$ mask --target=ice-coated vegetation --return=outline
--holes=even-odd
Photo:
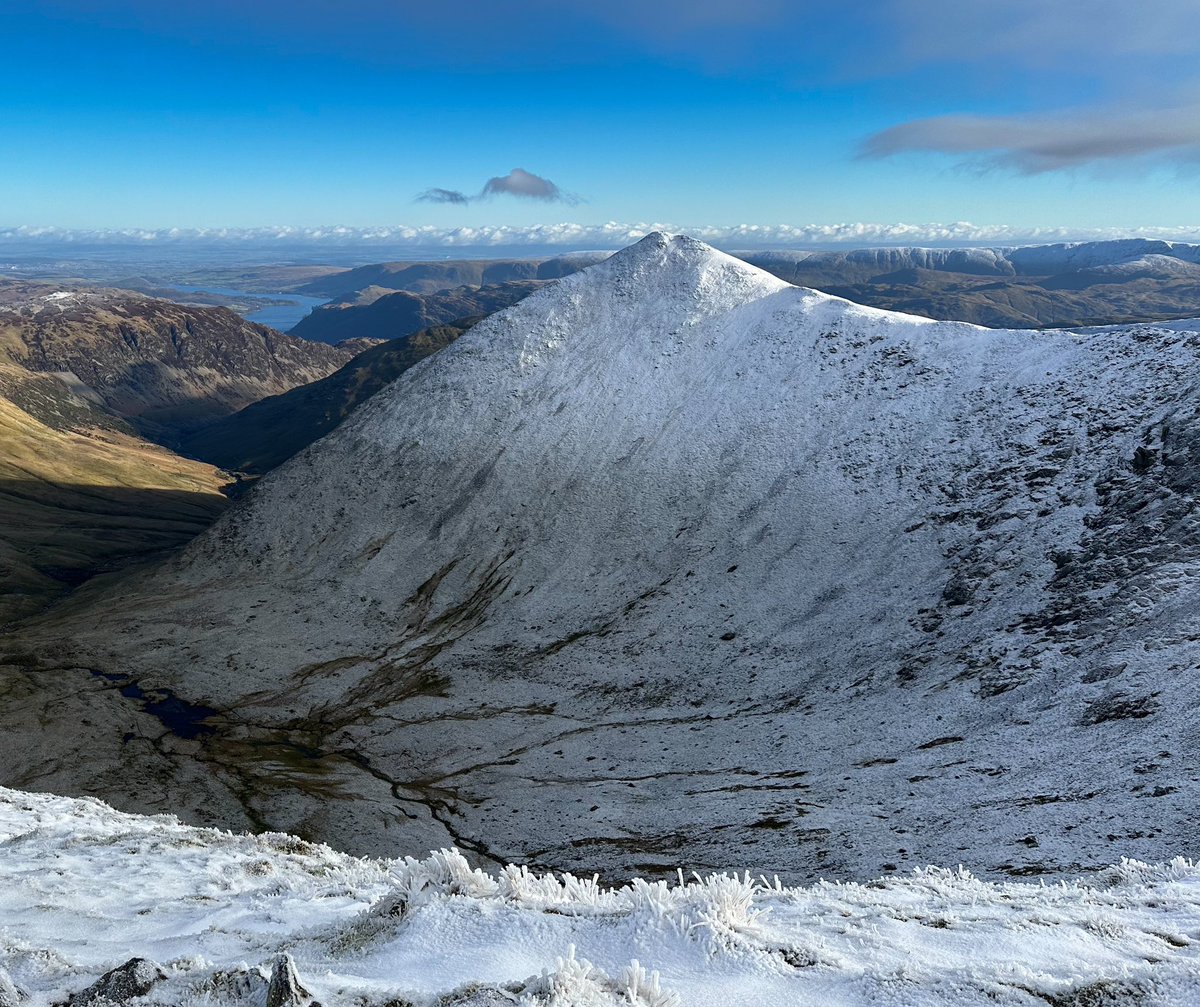
[[[593,880],[507,867],[495,873],[475,869],[454,849],[395,860],[360,859],[281,834],[251,836],[185,826],[170,817],[121,814],[99,802],[0,789],[0,995],[21,1004],[84,1003],[89,989],[117,990],[118,1002],[175,1007],[291,1007],[312,1003],[361,1007],[653,1007],[935,1005],[1180,1005],[1200,997],[1200,867],[1185,860],[1154,866],[1127,860],[1084,881],[989,883],[960,868],[927,868],[882,881],[787,887],[775,880],[725,873],[606,887]]]

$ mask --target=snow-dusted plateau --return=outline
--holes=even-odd
[[[102,798],[124,811],[177,814],[193,824],[272,833],[252,839],[119,814],[98,804],[7,792],[0,813],[0,964],[34,997],[65,999],[133,956],[149,1003],[293,1003],[298,982],[325,1004],[780,1004],[1185,1004],[1200,996],[1200,874],[1180,857],[1196,856],[1200,541],[1200,335],[1186,325],[1038,331],[986,329],[875,310],[792,285],[691,239],[658,235],[541,289],[406,372],[333,432],[268,476],[179,556],[158,567],[97,581],[0,645],[4,785]],[[751,877],[674,881],[675,872],[749,870]],[[352,858],[416,856],[451,845],[463,852],[414,862]],[[539,877],[506,863],[591,878]]]

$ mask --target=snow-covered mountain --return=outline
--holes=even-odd
[[[1191,275],[1186,266],[1200,264],[1200,245],[1152,239],[1124,239],[1032,245],[965,248],[883,247],[836,251],[805,251],[801,250],[749,251],[736,253],[758,266],[786,278],[791,270],[802,270],[807,273],[822,269],[842,283],[880,273],[917,269],[986,276],[1043,276],[1124,265],[1146,259],[1168,260],[1184,275]]]
[[[183,827],[171,818],[122,815],[99,803],[0,790],[0,1004],[136,1004],[174,1007],[685,1007],[905,1004],[909,1007],[1027,1007],[1126,1004],[1173,1007],[1193,1002],[1200,983],[1195,940],[1200,927],[1200,868],[1181,860],[1158,867],[1126,861],[1084,881],[1051,886],[1027,882],[986,883],[962,869],[930,868],[885,881],[786,888],[771,880],[725,874],[606,888],[590,878],[538,874],[514,866],[486,874],[449,849],[418,860],[361,860],[279,833],[254,837]]]
[[[103,795],[130,809],[179,811],[196,820],[292,830],[360,852],[413,853],[454,842],[479,859],[516,860],[612,875],[739,864],[791,878],[871,875],[918,864],[967,862],[989,873],[1068,873],[1132,856],[1155,860],[1195,853],[1199,528],[1195,506],[1200,417],[1196,333],[1143,328],[1083,333],[990,330],[887,313],[797,288],[691,239],[657,235],[541,290],[405,373],[334,432],[272,474],[173,563],[151,574],[92,589],[5,649],[7,784]]]

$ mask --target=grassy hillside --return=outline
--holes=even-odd
[[[185,542],[209,524],[228,503],[220,491],[223,475],[210,465],[180,458],[167,450],[118,431],[78,432],[52,429],[6,399],[0,398],[0,626],[40,609],[62,593],[96,573]]]

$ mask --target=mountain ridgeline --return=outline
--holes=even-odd
[[[1066,327],[1172,319],[1200,314],[1200,246],[1149,240],[1132,240],[988,249],[870,249],[847,252],[782,252],[746,253],[746,260],[789,282],[809,286],[868,305],[940,319],[962,320],[993,327]]]
[[[76,398],[89,402],[148,438],[169,444],[183,432],[263,398],[326,376],[351,358],[361,347],[346,349],[318,344],[247,322],[226,308],[186,306],[121,290],[57,289],[53,285],[9,282],[0,284],[0,363],[27,380],[53,376]]]
[[[960,320],[993,327],[1032,328],[1085,326],[1166,320],[1200,315],[1200,246],[1151,240],[1130,240],[1001,248],[948,249],[881,248],[846,251],[760,251],[735,253],[743,260],[793,284],[814,288],[867,305],[944,320]],[[454,262],[382,263],[331,273],[295,287],[297,291],[332,297],[291,331],[298,336],[332,343],[351,338],[390,338],[469,315],[491,313],[543,284],[603,260],[605,253],[592,253],[541,260],[466,260]]]
[[[478,287],[497,285],[515,281],[546,281],[560,278],[608,257],[608,253],[576,253],[547,259],[478,259],[414,262],[390,262],[371,264],[332,273],[303,282],[294,288],[295,292],[334,299],[354,295],[368,288],[424,294],[428,294],[463,286]]]
[[[691,239],[654,235],[491,316],[383,388],[321,440],[275,470],[178,556],[153,569],[91,586],[5,641],[0,667],[8,757],[0,784],[102,795],[131,810],[170,810],[228,827],[287,830],[364,852],[395,854],[454,844],[478,861],[518,861],[620,877],[739,863],[792,878],[873,873],[964,859],[995,875],[1062,875],[1128,856],[1160,861],[1187,847],[1200,800],[1191,766],[1197,721],[1196,645],[1200,413],[1197,333],[1144,326],[1087,333],[992,330],[883,312],[791,285]]]

